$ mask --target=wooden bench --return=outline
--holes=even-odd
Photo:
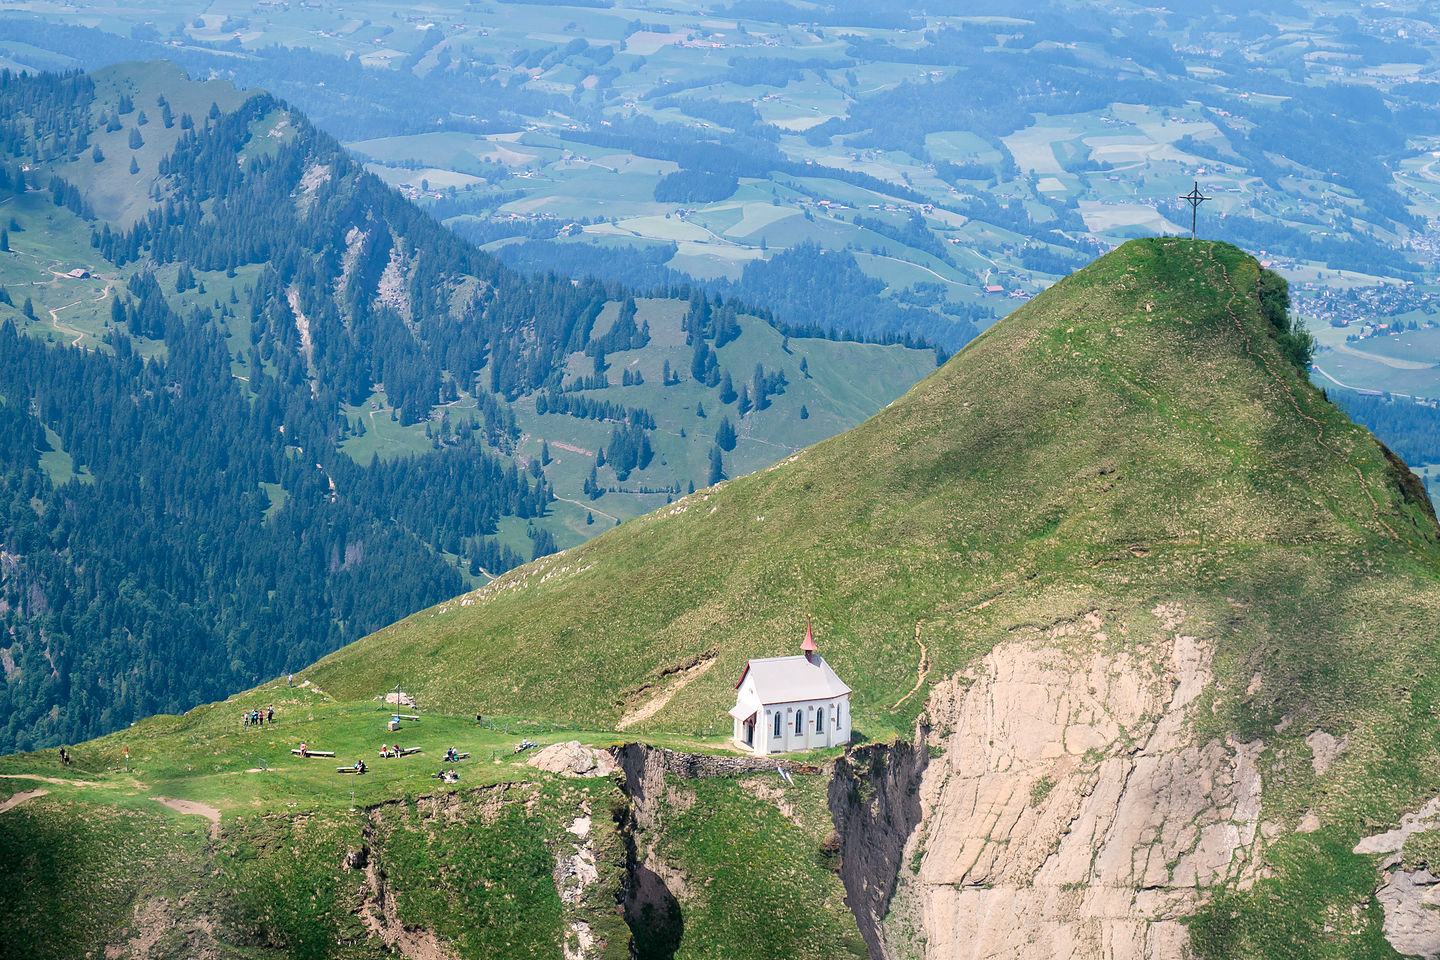
[[[411,715],[393,714],[391,716],[399,719],[419,721],[421,718],[417,715]]]
[[[423,748],[417,747],[411,747],[409,748],[405,748],[400,752],[399,756],[406,756],[417,753],[422,752]]]
[[[310,749],[307,748],[304,752],[299,748],[292,748],[291,753],[297,756],[327,758],[335,758],[335,751],[329,751]]]
[[[337,768],[337,773],[346,774],[354,774],[358,772],[356,767],[352,766],[342,766]]]

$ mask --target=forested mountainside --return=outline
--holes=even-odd
[[[0,856],[0,950],[43,959],[105,948],[111,956],[383,957],[784,958],[1174,960],[1435,956],[1440,926],[1428,905],[1440,828],[1440,691],[1430,669],[1440,632],[1440,525],[1414,474],[1305,379],[1308,339],[1287,310],[1285,281],[1226,243],[1134,240],[1038,295],[871,419],[767,468],[697,493],[359,640],[285,680],[73,747],[68,765],[52,750],[0,757]],[[742,759],[729,746],[736,681],[751,658],[794,652],[811,614],[820,652],[848,685],[855,740],[848,748]],[[388,730],[397,680],[416,704],[401,733]],[[432,775],[448,746],[468,753],[451,784]],[[399,738],[419,755],[379,759],[374,748]],[[275,722],[244,727],[240,712],[272,706]],[[339,772],[360,756],[372,764],[363,776]],[[336,758],[295,756],[301,742]]]
[[[932,350],[792,338],[725,301],[700,296],[642,297],[592,281],[516,273],[452,234],[353,162],[335,141],[271,96],[188,80],[173,66],[148,63],[88,74],[0,75],[0,416],[6,510],[0,537],[2,751],[85,738],[155,712],[174,712],[297,667],[403,615],[727,474],[741,473],[860,420],[934,366]]]

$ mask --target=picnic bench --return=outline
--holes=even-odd
[[[412,715],[392,714],[392,718],[397,719],[420,721],[421,717],[417,715]]]
[[[398,755],[402,757],[412,754],[422,752],[423,748],[417,747],[411,747],[409,748],[405,748],[400,751]]]
[[[354,774],[358,772],[357,768],[354,766],[340,766],[336,768],[338,773],[345,774]]]
[[[300,748],[292,748],[291,752],[293,755],[306,757],[335,758],[335,751],[326,751],[306,748],[303,752]]]

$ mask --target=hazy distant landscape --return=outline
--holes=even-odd
[[[1440,140],[1435,73],[1440,26],[1427,4],[1285,3],[1264,10],[1218,1],[1169,12],[1076,2],[930,5],[703,3],[439,3],[398,11],[383,3],[257,4],[221,2],[153,6],[124,2],[83,8],[43,1],[8,5],[0,34],[0,63],[15,69],[90,67],[125,59],[170,57],[198,72],[268,89],[307,111],[381,177],[468,238],[520,268],[602,276],[645,289],[692,280],[773,312],[786,323],[871,336],[916,335],[951,351],[1040,289],[1127,237],[1188,231],[1189,207],[1178,199],[1196,180],[1213,199],[1201,208],[1201,234],[1236,242],[1285,274],[1320,341],[1318,382],[1329,389],[1386,392],[1433,402],[1440,393],[1440,336],[1434,335]],[[1428,410],[1391,416],[1417,436],[1437,431]],[[1428,475],[1440,452],[1429,440],[1412,461]]]

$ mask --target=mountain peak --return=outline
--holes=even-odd
[[[1313,388],[1287,355],[1284,328],[1266,315],[1264,299],[1275,284],[1253,258],[1226,244],[1157,238],[1130,242],[1056,285],[1005,319],[901,398],[861,425],[768,469],[692,495],[571,551],[516,571],[477,593],[416,615],[321,661],[312,674],[325,689],[365,696],[401,680],[457,707],[572,718],[621,716],[645,702],[673,671],[713,655],[721,666],[677,692],[645,723],[665,729],[722,713],[729,685],[746,658],[780,653],[795,630],[793,610],[810,609],[833,642],[836,667],[865,670],[855,716],[874,733],[904,730],[921,697],[892,710],[916,684],[915,636],[920,624],[965,622],[963,611],[986,606],[993,625],[1025,623],[1035,605],[1116,602],[1147,581],[1142,610],[1153,604],[1152,589],[1212,592],[1233,575],[1246,580],[1254,564],[1366,554],[1366,562],[1436,558],[1435,516],[1401,464]],[[928,658],[958,667],[993,637],[963,630],[930,640]]]

